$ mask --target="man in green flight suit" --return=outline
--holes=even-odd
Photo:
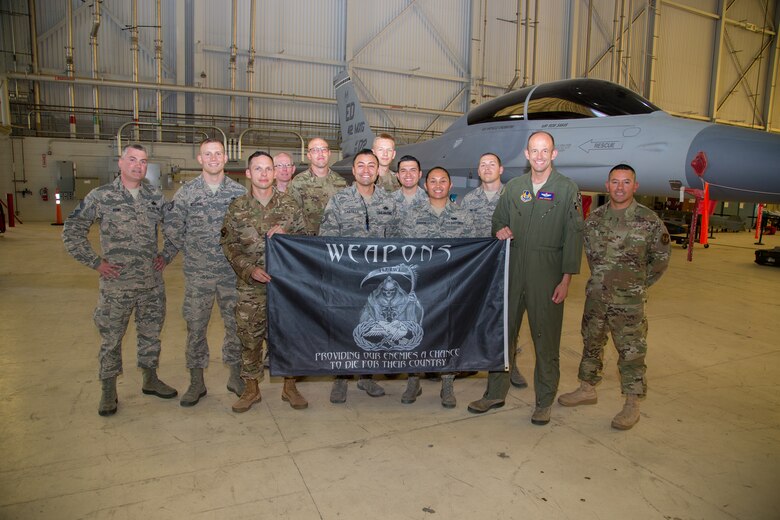
[[[536,357],[534,376],[535,407],[531,420],[533,424],[542,425],[549,423],[551,407],[556,395],[560,376],[559,351],[564,305],[572,275],[579,272],[581,263],[583,222],[579,192],[575,183],[557,171],[551,162],[557,157],[553,136],[546,132],[536,131],[529,137],[525,154],[531,166],[531,172],[507,182],[492,218],[492,231],[499,240],[511,239],[509,277],[508,338],[515,338],[522,323],[522,316],[527,310]],[[469,404],[468,410],[473,413],[481,413],[504,405],[510,382],[509,372],[490,372],[488,379],[488,386],[482,398]],[[515,349],[509,349],[509,365],[514,363]]]

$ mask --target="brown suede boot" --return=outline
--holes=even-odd
[[[594,386],[584,381],[581,381],[580,387],[572,392],[563,394],[558,397],[558,402],[563,406],[571,407],[581,405],[597,404],[597,394]]]
[[[241,396],[232,406],[232,410],[237,413],[242,413],[247,411],[251,408],[253,404],[261,401],[261,396],[259,388],[259,383],[257,379],[248,379],[250,378],[244,380],[246,381],[245,389]]]
[[[629,430],[637,423],[640,417],[639,398],[637,395],[627,394],[625,403],[623,408],[613,419],[611,425],[613,428],[621,430]]]
[[[293,409],[305,409],[309,406],[306,400],[298,390],[296,386],[296,380],[292,377],[284,377],[284,384],[281,396],[282,400],[289,403]]]

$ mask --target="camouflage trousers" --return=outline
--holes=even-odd
[[[646,395],[646,371],[645,358],[647,350],[646,336],[648,328],[643,304],[618,305],[606,303],[590,298],[586,298],[582,322],[583,354],[579,369],[579,379],[592,384],[597,384],[602,378],[604,348],[610,331],[619,357],[617,362],[621,378],[622,394]]]
[[[237,333],[242,345],[241,355],[242,359],[242,366],[241,377],[263,381],[263,342],[267,335],[267,308],[266,289],[264,285],[258,285],[250,288],[239,289],[239,296],[235,311],[237,326]]]
[[[236,334],[235,308],[237,300],[236,280],[235,276],[209,277],[207,273],[200,273],[196,275],[191,274],[185,277],[185,292],[182,312],[187,325],[186,362],[188,369],[197,368],[207,368],[209,361],[209,347],[207,341],[207,331],[215,299],[223,319],[225,332],[222,348],[222,358],[224,363],[228,365],[238,365],[241,361],[241,344]]]
[[[164,285],[160,284],[156,287],[145,289],[114,291],[101,291],[93,317],[101,338],[101,343],[98,356],[99,364],[99,379],[106,379],[122,373],[122,358],[121,349],[122,341],[127,329],[131,313],[135,310],[135,321],[137,333],[137,366],[143,368],[157,368],[161,349],[160,334],[166,314],[166,297]]]

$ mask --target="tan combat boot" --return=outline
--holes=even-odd
[[[241,396],[232,406],[232,410],[237,413],[242,413],[247,411],[251,408],[253,404],[261,401],[261,396],[259,388],[259,383],[257,379],[245,379],[246,382],[245,389]]]
[[[571,407],[581,405],[589,405],[597,403],[597,394],[594,386],[582,380],[580,386],[576,391],[560,395],[558,398],[558,402],[563,406]]]
[[[637,423],[640,417],[639,398],[637,395],[627,394],[625,403],[623,408],[613,419],[611,425],[613,428],[621,430],[629,430]]]
[[[281,396],[282,400],[289,403],[293,409],[305,409],[309,406],[307,401],[298,390],[296,386],[296,380],[292,377],[284,377],[284,384]]]

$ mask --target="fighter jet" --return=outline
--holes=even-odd
[[[486,102],[460,117],[439,137],[420,143],[397,146],[396,159],[408,154],[416,157],[425,171],[437,165],[446,168],[452,176],[454,193],[461,195],[479,185],[477,167],[480,155],[490,151],[502,159],[505,181],[529,170],[524,151],[528,137],[535,131],[544,130],[553,135],[558,153],[555,164],[558,169],[577,183],[582,191],[603,192],[607,174],[611,167],[620,163],[630,164],[638,172],[639,194],[678,198],[682,189],[703,190],[704,181],[709,183],[710,199],[746,202],[780,202],[780,135],[725,125],[688,120],[672,116],[631,90],[607,81],[592,79],[571,79],[526,87]],[[341,148],[344,159],[334,166],[334,170],[348,172],[354,152],[372,145],[374,138],[349,75],[343,71],[334,78],[342,138]]]

